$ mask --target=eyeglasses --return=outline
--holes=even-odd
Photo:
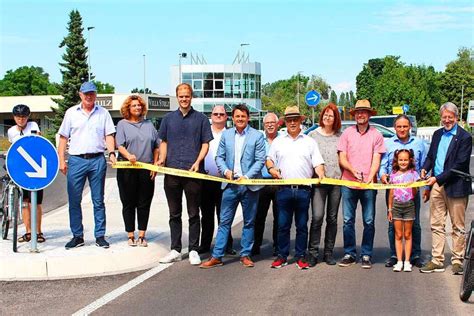
[[[325,118],[334,118],[334,116],[333,115],[325,114],[322,116]]]
[[[224,116],[227,114],[223,113],[212,113],[213,116]]]

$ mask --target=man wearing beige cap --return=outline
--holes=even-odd
[[[315,140],[301,132],[301,123],[305,116],[301,116],[298,106],[290,106],[285,109],[284,118],[287,129],[287,134],[278,137],[273,141],[267,156],[266,165],[271,176],[276,179],[297,179],[312,178],[315,173],[320,178],[324,178],[324,161],[320,153],[319,148]],[[278,210],[278,256],[270,267],[277,269],[286,265],[290,250],[290,232],[293,215],[295,219],[296,233],[294,258],[299,269],[308,269],[309,265],[305,258],[308,239],[308,213],[312,189],[310,185],[283,185],[278,187],[276,195],[276,202]]]
[[[368,183],[372,182],[375,177],[380,166],[381,155],[386,151],[383,136],[373,127],[369,125],[369,117],[377,113],[371,106],[368,100],[364,99],[358,100],[354,108],[350,110],[350,114],[355,117],[356,125],[346,129],[341,136],[338,144],[339,160],[340,165],[343,170],[342,179],[347,180]],[[357,204],[360,201],[362,209],[362,215],[364,227],[361,249],[361,262],[362,268],[370,269],[372,265],[371,261],[375,231],[375,209],[376,191],[369,189],[362,189],[355,187],[347,187],[343,186],[341,189],[343,205],[343,227],[344,249],[345,254],[338,266],[345,267],[357,263],[355,223]]]

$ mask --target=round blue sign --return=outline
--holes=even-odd
[[[40,190],[50,185],[57,176],[59,168],[59,158],[55,147],[50,141],[43,137],[35,135],[29,135],[21,138],[14,143],[8,150],[6,160],[6,165],[7,171],[14,183],[20,187],[27,190],[34,191]]]
[[[305,101],[308,106],[313,107],[317,106],[319,103],[321,99],[321,95],[317,91],[313,90],[311,90],[307,92],[305,96]]]

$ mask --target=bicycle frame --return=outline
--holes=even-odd
[[[0,180],[3,182],[4,186],[1,199],[0,201],[3,214],[5,216],[6,226],[2,228],[6,230],[1,232],[5,240],[8,234],[9,223],[12,223],[13,235],[12,242],[13,240],[13,251],[17,253],[17,234],[19,215],[21,213],[23,202],[23,194],[22,189],[17,186],[10,178],[7,174]]]

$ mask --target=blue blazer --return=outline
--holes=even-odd
[[[450,171],[452,168],[469,174],[470,157],[472,149],[472,136],[458,125],[456,134],[451,141],[447,153],[443,171],[440,175],[436,176],[437,182],[440,186],[444,186],[445,191],[448,197],[455,198],[468,196],[471,192],[471,186],[470,182],[463,179]],[[442,127],[434,132],[428,154],[424,164],[423,163],[423,168],[428,172],[434,168],[440,140],[443,133]]]
[[[243,145],[241,160],[241,168],[244,176],[248,177],[249,179],[258,178],[262,178],[261,170],[264,165],[266,156],[265,145],[263,134],[251,127],[249,127]],[[216,164],[220,173],[224,175],[226,170],[234,170],[235,137],[236,127],[223,131],[216,156]],[[252,191],[256,191],[262,188],[264,186],[248,186],[246,187]],[[228,183],[222,183],[222,188],[224,190]]]

